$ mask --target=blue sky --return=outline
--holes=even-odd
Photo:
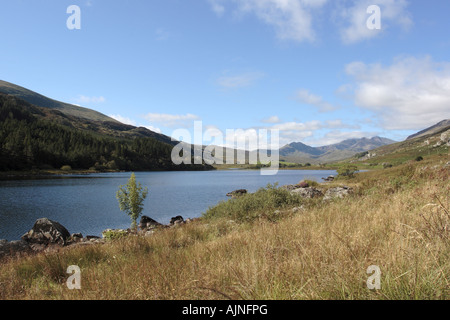
[[[170,135],[177,127],[192,130],[194,120],[201,120],[204,128],[231,129],[280,129],[280,144],[298,141],[315,146],[331,144],[348,138],[380,136],[402,141],[408,135],[450,117],[450,23],[448,19],[450,0],[392,0],[135,0],[131,1],[113,0],[17,0],[2,2],[0,14],[1,47],[0,56],[0,79],[20,85],[55,99],[88,107],[127,123],[146,127]],[[371,4],[381,8],[381,30],[369,30],[365,24],[370,15],[366,11]],[[69,5],[78,5],[81,11],[81,30],[68,30],[66,22],[71,15],[66,12]]]

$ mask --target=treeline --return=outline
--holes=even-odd
[[[15,170],[46,169],[58,169],[64,166],[69,166],[74,169],[117,170],[149,171],[158,170],[203,170],[212,168],[204,165],[188,166],[184,165],[178,166],[174,165],[171,160],[172,146],[152,138],[120,139],[102,135],[92,132],[78,130],[52,122],[44,117],[44,113],[39,113],[39,108],[35,107],[20,99],[8,95],[0,94],[0,171]]]

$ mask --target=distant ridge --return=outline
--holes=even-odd
[[[395,143],[393,140],[376,136],[378,137],[354,139],[348,139],[338,143],[326,146],[318,147],[312,147],[299,142],[292,143],[285,146],[280,149],[280,158],[288,162],[303,163],[307,162],[314,163],[322,163],[342,160],[351,157],[357,153],[371,150],[383,146]]]
[[[407,140],[409,140],[420,137],[438,132],[445,128],[450,126],[450,119],[447,119],[442,121],[430,127],[420,131],[408,137]]]
[[[118,123],[118,121],[99,112],[86,108],[58,101],[47,97],[25,88],[2,80],[0,80],[0,92],[14,96],[36,106],[56,110],[68,115],[90,120],[98,121],[113,122]]]

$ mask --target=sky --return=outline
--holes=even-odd
[[[125,123],[144,127],[171,136],[179,128],[193,133],[195,121],[201,121],[203,130],[216,129],[225,135],[226,130],[279,129],[280,146],[295,141],[314,146],[328,145],[350,138],[381,136],[400,141],[409,135],[450,117],[450,0],[130,0],[16,0],[2,1],[0,13],[0,79],[22,86],[54,99],[94,109]],[[373,4],[380,9],[378,17],[376,11],[368,10]],[[73,5],[78,6],[79,12],[68,10]]]

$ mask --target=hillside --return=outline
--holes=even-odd
[[[382,166],[394,166],[402,164],[408,161],[415,160],[426,159],[435,156],[441,156],[443,161],[449,161],[450,133],[450,122],[447,126],[443,125],[444,121],[430,129],[426,129],[421,131],[404,141],[388,145],[373,149],[368,152],[357,154],[355,158],[348,161],[358,164],[366,165],[371,167]]]
[[[421,137],[439,132],[448,127],[450,127],[450,119],[446,119],[430,127],[420,131],[408,137],[407,140],[410,140],[416,138]]]
[[[0,93],[0,171],[17,170],[46,170],[59,169],[63,167],[82,170],[131,170],[135,171],[172,170],[200,170],[211,169],[211,167],[200,165],[195,166],[183,165],[177,166],[173,164],[171,157],[172,145],[146,135],[146,130],[139,136],[139,128],[129,127],[128,131],[119,131],[123,134],[114,135],[118,128],[123,129],[121,123],[108,122],[102,125],[97,122],[66,115],[57,110],[39,107],[13,96]]]
[[[23,100],[29,103],[28,107],[32,113],[40,118],[45,118],[53,122],[75,129],[120,138],[142,138],[149,137],[154,138],[162,142],[174,145],[170,137],[157,133],[142,127],[137,127],[124,124],[98,112],[93,110],[50,99],[40,94],[14,84],[0,80],[0,93],[7,94]],[[39,111],[35,108],[40,107]],[[29,106],[34,106],[34,109]]]
[[[68,116],[74,116],[80,118],[97,121],[102,121],[118,123],[118,121],[96,111],[78,106],[66,103],[51,99],[33,91],[5,81],[0,80],[0,92],[14,96],[24,100],[36,106],[57,110]]]
[[[326,146],[318,147],[312,147],[298,142],[287,145],[280,149],[280,158],[285,161],[297,163],[305,163],[307,162],[316,164],[337,161],[351,157],[357,153],[363,152],[374,149],[378,147],[394,143],[395,141],[386,138],[378,137],[374,137],[370,139],[366,138],[356,139],[348,139],[338,143]]]

